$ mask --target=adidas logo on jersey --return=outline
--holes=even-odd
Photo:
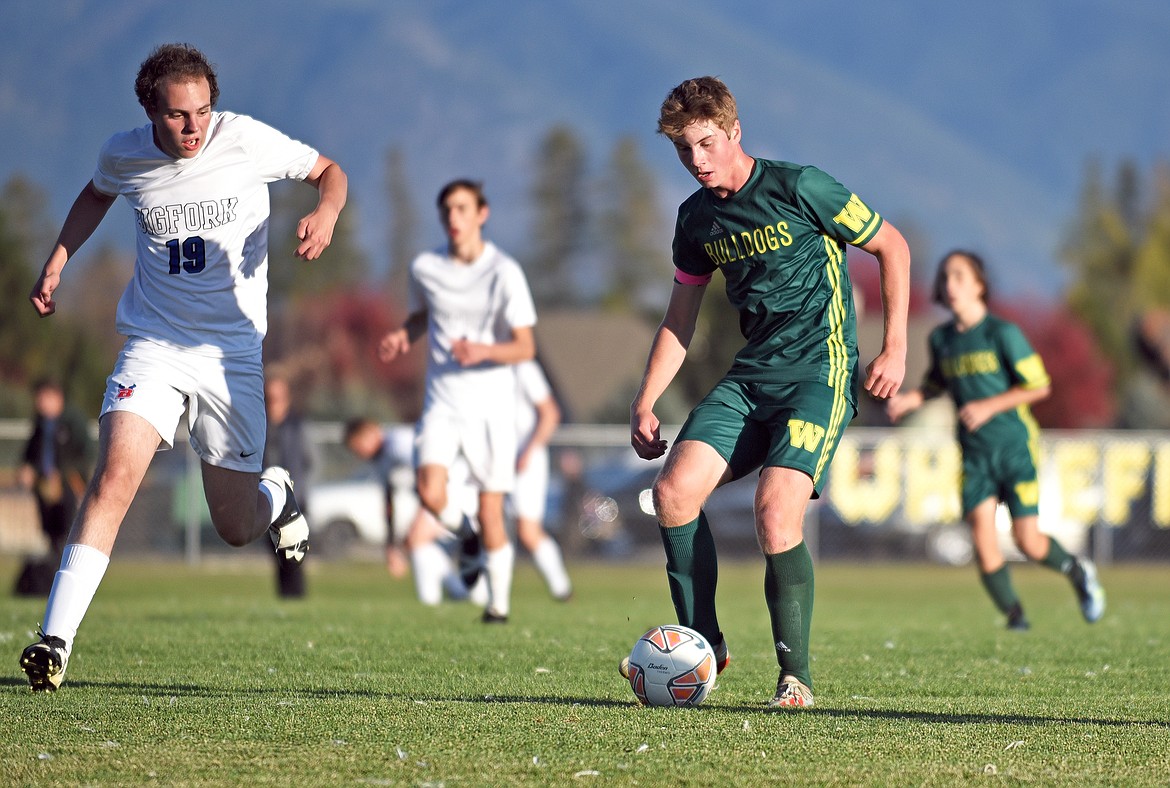
[[[724,233],[724,229],[716,222],[713,222],[712,226],[708,234],[712,237],[720,235]]]

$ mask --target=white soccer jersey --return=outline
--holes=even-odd
[[[518,449],[524,448],[537,424],[536,404],[547,400],[551,395],[551,387],[538,362],[532,360],[517,365],[515,371],[517,382],[518,399],[516,421],[518,444]]]
[[[123,196],[133,208],[136,224],[137,252],[134,272],[118,305],[116,323],[118,332],[213,356],[252,354],[259,350],[267,327],[267,226],[270,210],[267,184],[278,179],[306,179],[318,159],[317,151],[252,118],[227,112],[214,112],[203,149],[192,159],[173,159],[154,145],[152,124],[112,136],[103,147],[92,182],[101,193]]]
[[[453,356],[451,350],[454,341],[464,338],[477,343],[495,343],[511,340],[513,329],[535,326],[535,307],[524,273],[518,263],[489,242],[479,257],[470,264],[455,260],[442,251],[422,253],[411,263],[408,311],[413,313],[425,308],[428,314],[428,354],[424,412],[438,406],[465,416],[488,416],[504,414],[510,420],[515,412],[516,377],[510,365],[488,363],[463,368]]]

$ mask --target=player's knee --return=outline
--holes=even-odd
[[[655,481],[652,490],[654,506],[659,520],[666,526],[680,525],[690,521],[697,517],[704,499],[694,493],[694,488],[687,485],[676,475],[661,474]]]
[[[217,520],[213,517],[213,524],[220,537],[229,545],[233,547],[242,547],[250,543],[253,537],[250,528],[241,527],[243,525],[234,519],[229,520],[225,522],[222,518]]]
[[[426,484],[420,484],[418,488],[418,493],[421,505],[433,514],[437,515],[445,510],[447,505],[447,498],[445,486]]]
[[[765,554],[775,554],[784,552],[798,545],[804,539],[801,519],[785,508],[777,505],[759,504],[755,511],[755,525],[760,546]]]

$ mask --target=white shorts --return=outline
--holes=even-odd
[[[159,450],[172,448],[179,421],[186,412],[191,445],[199,456],[210,465],[245,472],[261,471],[266,432],[266,419],[263,390],[264,378],[260,352],[248,357],[212,357],[167,347],[133,336],[125,344],[108,379],[101,415],[116,411],[134,413],[146,419],[158,432],[162,440]]]
[[[516,439],[514,422],[509,412],[506,418],[485,418],[458,414],[446,408],[435,407],[424,413],[417,426],[416,445],[416,460],[418,465],[438,465],[451,469],[459,455],[464,458],[474,484],[482,491],[506,493],[512,490],[515,480]]]
[[[533,452],[525,469],[517,473],[515,487],[509,498],[511,509],[514,515],[522,518],[542,521],[545,515],[549,477],[549,453],[546,446]]]

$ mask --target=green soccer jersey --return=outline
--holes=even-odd
[[[1016,325],[990,314],[978,324],[965,331],[959,331],[953,320],[934,329],[929,337],[930,365],[923,388],[926,395],[949,393],[958,408],[971,401],[1000,394],[1017,385],[1029,388],[1048,387],[1050,380],[1042,360]],[[963,451],[1002,448],[1016,443],[1033,451],[1039,430],[1027,405],[998,414],[973,433],[959,423],[958,436]]]
[[[874,237],[883,219],[837,181],[817,168],[757,158],[746,185],[724,199],[703,188],[693,193],[679,208],[673,248],[674,261],[680,283],[706,282],[717,268],[724,273],[728,298],[740,315],[740,329],[747,342],[736,356],[728,376],[746,380],[781,382],[819,381],[839,387],[846,381],[857,363],[856,321],[844,245],[862,245]]]

